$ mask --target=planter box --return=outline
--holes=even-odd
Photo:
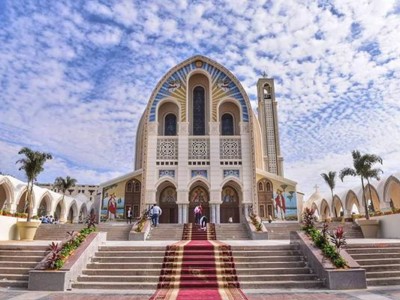
[[[262,225],[262,231],[257,231],[256,227],[253,225],[250,219],[247,219],[245,224],[249,234],[249,237],[253,240],[268,240],[268,232],[264,225],[261,223]],[[261,218],[260,221],[261,222]]]
[[[370,220],[362,219],[357,219],[356,222],[361,228],[364,238],[376,238],[378,237],[379,225],[379,220],[377,219],[368,219]]]
[[[131,230],[129,234],[129,240],[138,241],[145,241],[150,232],[151,228],[151,221],[149,220],[147,220],[144,225],[142,232],[136,232],[137,224],[134,225]]]
[[[17,224],[20,240],[28,241],[32,241],[33,240],[37,230],[41,223],[39,220],[28,221],[24,221],[18,220]]]
[[[325,258],[322,253],[322,250],[314,246],[311,240],[302,232],[290,232],[290,244],[298,244],[304,256],[306,257],[308,264],[319,277],[319,278],[325,282],[325,286],[329,289],[336,290],[359,289],[367,289],[365,269],[362,269],[358,263],[352,259],[352,258],[343,248],[340,252],[341,256],[345,259],[348,265],[348,269],[338,269],[331,263],[329,259]]]
[[[64,265],[60,270],[30,270],[29,275],[28,290],[49,291],[63,291],[71,289],[72,284],[82,272],[82,271],[86,266],[91,258],[97,252],[100,245],[106,241],[107,232],[95,232],[90,234],[80,246],[67,260]]]

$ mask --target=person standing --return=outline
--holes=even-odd
[[[200,220],[201,229],[205,230],[207,229],[207,225],[208,219],[206,216],[202,216]]]
[[[195,207],[194,211],[195,219],[195,224],[199,224],[200,226],[200,220],[202,216],[202,207],[200,203],[199,205]]]
[[[153,204],[152,211],[152,222],[155,228],[159,223],[159,218],[162,213],[162,209],[156,204],[154,206]]]
[[[127,216],[127,222],[128,224],[132,224],[132,219],[133,213],[131,207],[128,207],[127,214],[126,212]]]

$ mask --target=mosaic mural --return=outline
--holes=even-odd
[[[212,106],[212,120],[217,122],[217,105],[224,98],[229,97],[237,100],[242,108],[242,118],[244,122],[248,122],[249,118],[249,115],[245,100],[237,85],[223,72],[214,66],[204,61],[198,60],[182,67],[171,75],[162,85],[155,97],[150,109],[149,121],[151,122],[156,120],[156,108],[159,102],[166,97],[173,98],[179,102],[181,106],[181,120],[186,122],[186,104],[187,76],[193,69],[202,69],[208,72],[211,76],[212,98],[213,101]]]
[[[239,170],[223,170],[223,176],[224,178],[229,176],[233,176],[239,178],[240,178],[240,175]]]
[[[297,201],[296,192],[294,191],[289,191],[287,192],[280,189],[277,189],[273,194],[275,213],[277,219],[288,220],[293,220],[297,219]]]
[[[202,177],[206,178],[208,177],[207,170],[191,170],[191,178],[198,176],[202,176]]]

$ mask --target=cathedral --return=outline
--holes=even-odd
[[[302,200],[302,194],[296,191],[296,182],[284,177],[278,126],[277,103],[275,96],[274,80],[270,78],[260,78],[257,83],[258,116],[254,113],[247,95],[238,79],[222,65],[204,56],[194,56],[177,65],[167,72],[154,89],[138,125],[136,136],[136,147],[133,171],[100,185],[101,195],[98,203],[102,221],[124,219],[128,208],[133,208],[133,217],[138,217],[152,205],[157,204],[162,210],[159,223],[184,223],[193,222],[194,218],[193,209],[201,203],[204,213],[212,223],[244,222],[250,211],[264,219],[281,220],[297,220]]]

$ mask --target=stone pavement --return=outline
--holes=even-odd
[[[279,290],[275,289],[267,290],[244,290],[249,300],[327,300],[357,299],[362,300],[396,300],[400,299],[400,286],[392,286],[388,287],[375,287],[364,290],[337,291],[325,290],[306,290],[296,289]],[[0,288],[0,300],[38,300],[68,300],[72,299],[81,300],[109,300],[113,299],[130,300],[148,300],[154,291],[111,291],[91,290],[63,292],[36,292],[21,290],[13,290]]]

